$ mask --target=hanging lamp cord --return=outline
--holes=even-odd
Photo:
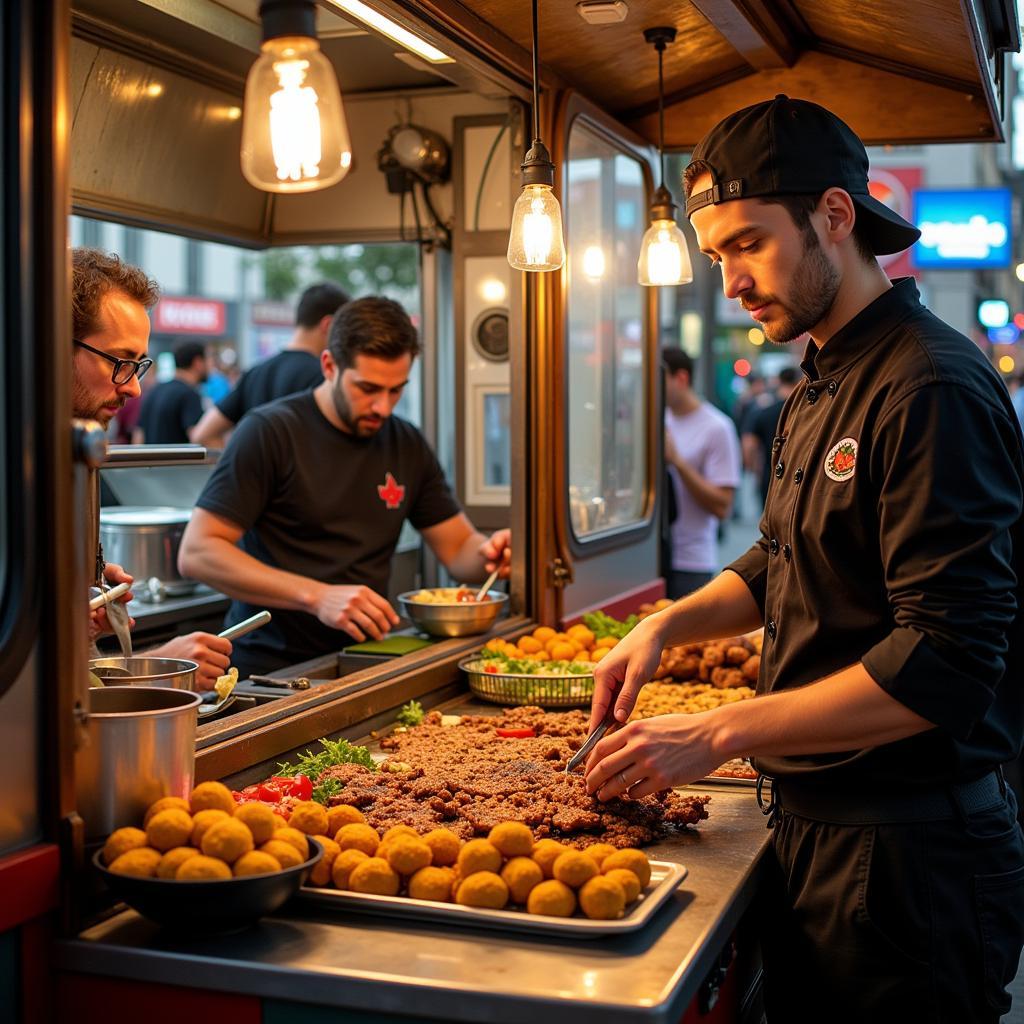
[[[539,73],[538,50],[538,0],[532,0],[532,46],[533,68],[533,109],[534,131],[533,136],[535,141],[540,139],[539,122]]]
[[[660,175],[660,185],[664,187],[665,176],[664,171],[664,99],[663,76],[663,55],[665,47],[664,42],[659,41],[656,45],[658,54],[659,96],[659,153]]]

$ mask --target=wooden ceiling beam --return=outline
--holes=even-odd
[[[801,49],[800,42],[792,26],[781,19],[777,10],[772,10],[764,0],[691,0],[692,4],[700,13],[736,50],[751,67],[759,70],[792,67],[799,55]]]

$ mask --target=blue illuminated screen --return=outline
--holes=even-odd
[[[1011,261],[1011,194],[1008,188],[964,190],[915,190],[913,198],[914,223],[922,232],[921,240],[912,248],[911,259],[915,267],[925,269],[963,269],[1008,267]]]

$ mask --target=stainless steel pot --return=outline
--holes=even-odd
[[[137,580],[132,592],[142,600],[158,600],[164,596],[173,597],[190,593],[196,586],[195,582],[182,577],[177,568],[178,551],[183,533],[191,514],[189,508],[130,506],[115,506],[100,509],[100,538],[106,560],[122,566]]]
[[[129,658],[111,656],[91,659],[89,663],[90,671],[99,677],[105,686],[127,686],[136,685],[191,690],[195,690],[199,664],[192,660],[142,656]]]
[[[86,839],[100,838],[123,826],[140,826],[147,806],[164,796],[188,797],[193,784],[195,736],[200,695],[177,689],[123,686],[89,689],[89,708],[86,726],[87,742],[76,753],[75,763],[78,810],[85,823]]]

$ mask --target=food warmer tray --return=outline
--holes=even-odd
[[[358,912],[401,918],[411,923],[425,921],[474,928],[484,927],[512,931],[595,939],[627,933],[642,928],[669,898],[686,876],[687,867],[671,862],[651,861],[651,884],[621,919],[609,920],[593,920],[582,917],[563,918],[529,914],[524,910],[497,910],[400,897],[377,896],[327,888],[302,887],[297,895],[301,901],[337,912]]]

